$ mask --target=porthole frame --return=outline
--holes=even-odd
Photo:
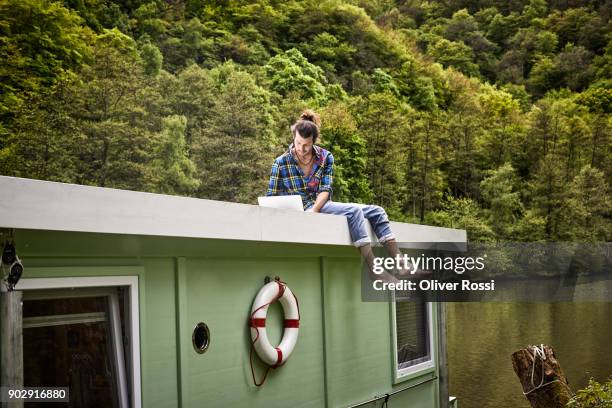
[[[211,340],[210,339],[210,331],[208,326],[203,322],[198,322],[195,326],[192,332],[192,344],[195,351],[199,354],[203,354],[209,349]],[[206,344],[199,348],[196,343],[196,333],[199,328],[203,328],[206,336]]]

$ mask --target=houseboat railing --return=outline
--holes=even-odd
[[[394,395],[415,387],[437,379],[437,375],[412,384],[410,386],[404,387],[383,395],[374,397],[368,400],[352,405],[351,405],[346,408],[354,408],[363,406],[369,404],[373,402],[382,400],[390,397]]]

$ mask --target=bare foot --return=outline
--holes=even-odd
[[[379,274],[370,273],[369,277],[372,281],[381,280],[382,282],[398,284],[401,281],[391,274],[385,271],[383,273]]]

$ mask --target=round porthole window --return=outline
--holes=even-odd
[[[201,354],[205,352],[208,348],[210,344],[210,334],[208,326],[205,323],[201,322],[194,327],[192,338],[193,346],[196,352]]]

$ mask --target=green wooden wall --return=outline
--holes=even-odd
[[[361,301],[360,259],[355,249],[349,247],[239,241],[217,241],[198,239],[21,230],[17,234],[18,252],[25,265],[24,278],[62,276],[138,274],[140,287],[142,394],[143,407],[343,407],[418,383],[422,384],[392,396],[389,402],[390,406],[437,407],[437,368],[395,384],[393,380],[390,303]],[[279,369],[271,371],[263,388],[253,387],[249,365],[250,341],[247,320],[253,299],[267,276],[281,276],[298,297],[301,314],[299,341],[289,361]],[[193,350],[191,336],[193,328],[200,321],[206,322],[211,332],[211,345],[206,353],[198,354]],[[270,340],[278,342],[282,335],[282,310],[277,303],[269,310],[268,329]],[[265,367],[256,362],[255,369],[260,376]],[[380,401],[366,406],[380,406]]]

